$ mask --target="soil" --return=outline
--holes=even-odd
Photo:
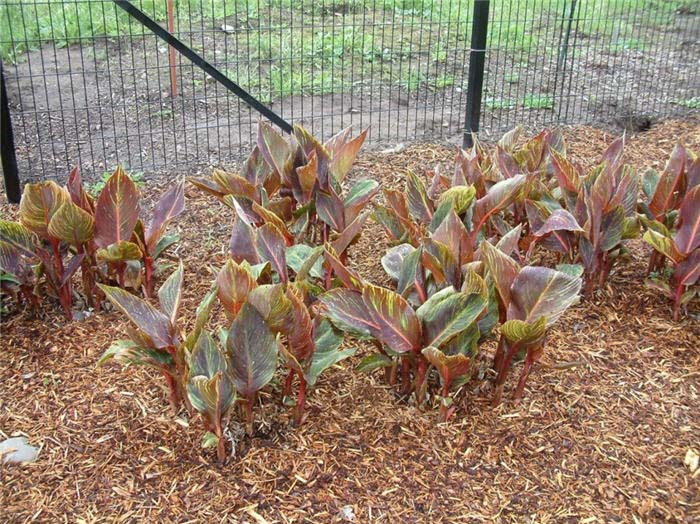
[[[436,424],[437,410],[421,411],[395,397],[378,375],[361,375],[351,371],[359,355],[327,372],[309,397],[308,418],[300,428],[291,427],[290,412],[279,405],[281,383],[277,380],[263,392],[254,438],[242,437],[235,419],[230,428],[236,440],[235,455],[222,467],[214,465],[214,452],[200,449],[200,421],[171,413],[159,377],[143,369],[94,368],[98,358],[112,340],[121,336],[127,323],[121,314],[103,312],[66,324],[58,308],[47,306],[39,319],[20,312],[3,319],[0,356],[0,438],[21,433],[41,449],[37,463],[23,466],[0,466],[0,522],[234,522],[243,523],[410,522],[451,523],[504,522],[697,522],[700,518],[700,479],[683,464],[688,449],[698,450],[700,395],[700,303],[696,300],[680,322],[672,322],[669,302],[642,284],[649,250],[640,242],[633,242],[631,258],[615,268],[608,285],[591,300],[570,309],[551,331],[543,359],[532,374],[522,403],[507,402],[492,410],[489,381],[469,383],[458,396],[458,412],[449,424]],[[189,187],[186,212],[176,224],[183,238],[174,256],[184,259],[187,275],[182,317],[191,325],[196,305],[210,284],[213,269],[222,266],[232,216],[226,208]],[[385,187],[403,187],[402,172],[409,168],[421,173],[439,163],[452,161],[453,148],[418,144],[398,153],[363,153],[351,177],[374,177]],[[651,131],[629,138],[625,155],[638,168],[661,167],[677,140],[700,152],[700,123],[671,121],[652,126]],[[383,232],[372,222],[350,254],[353,265],[372,281],[384,282],[379,259],[387,245]],[[569,156],[589,165],[615,136],[599,129],[583,127],[566,129]],[[16,216],[16,208],[2,201],[2,216]],[[166,183],[150,181],[146,194],[157,193]]]
[[[45,178],[65,179],[71,165],[81,165],[86,177],[95,179],[119,162],[148,174],[193,171],[212,165],[236,163],[254,140],[258,115],[184,59],[177,58],[178,96],[171,99],[167,47],[151,35],[143,37],[136,33],[131,37],[86,39],[83,44],[59,48],[49,45],[26,54],[16,66],[5,65],[15,129],[18,158],[23,181],[30,182]],[[573,29],[567,59],[557,65],[560,27],[551,19],[527,20],[536,29],[554,24],[536,47],[522,50],[496,47],[489,50],[486,68],[481,130],[488,140],[521,123],[534,130],[545,125],[595,123],[616,130],[641,131],[659,117],[699,115],[699,111],[678,104],[700,96],[697,57],[700,52],[700,14],[689,12],[676,14],[668,25],[637,27],[636,46],[625,47],[626,33],[613,39]],[[469,44],[460,40],[441,63],[435,63],[411,44],[408,58],[392,59],[386,64],[354,64],[347,72],[331,71],[352,87],[344,93],[272,97],[271,108],[291,122],[310,127],[316,135],[326,137],[349,125],[371,128],[369,147],[379,150],[415,140],[461,144],[465,113]],[[218,66],[236,76],[247,49],[237,49],[239,31],[244,36],[262,22],[258,19],[244,21],[232,19],[205,22],[201,27],[182,28],[180,36]],[[252,71],[260,83],[269,76],[272,64],[251,55]],[[398,77],[402,68],[429,79],[409,90]],[[553,100],[553,108],[521,105],[527,94]],[[375,78],[385,67],[398,69],[393,78]],[[393,21],[387,13],[387,19],[375,19],[371,32]],[[450,85],[440,88],[437,83],[443,77],[454,78]],[[337,23],[337,13],[328,16],[328,29]],[[494,21],[493,32],[501,31],[502,21]],[[235,29],[230,34],[220,30],[223,24]],[[258,97],[259,88],[253,85],[251,92]],[[621,49],[608,48],[617,43]]]

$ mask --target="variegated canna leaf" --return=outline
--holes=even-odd
[[[361,291],[352,290],[339,288],[328,291],[319,297],[320,302],[324,305],[327,316],[333,324],[343,331],[357,338],[370,338],[380,327],[378,322],[372,318],[370,309],[364,304]]]
[[[175,330],[168,317],[145,301],[120,288],[98,284],[100,288],[113,305],[124,313],[148,338],[154,348],[159,349],[176,346],[179,344]]]
[[[20,222],[24,227],[43,239],[48,239],[50,235],[48,231],[49,224],[54,215],[60,208],[64,204],[70,201],[70,195],[53,181],[46,181],[33,184],[27,184],[24,189],[19,209],[20,217]]]
[[[511,287],[520,270],[519,264],[509,256],[490,244],[488,241],[483,241],[480,246],[481,257],[494,281],[496,289],[501,299],[501,302],[506,309],[509,305],[512,299],[511,292]]]
[[[365,223],[369,216],[369,212],[365,212],[354,219],[354,221],[348,225],[332,243],[331,243],[336,253],[344,253],[347,249],[359,236]]]
[[[487,298],[479,294],[474,294],[459,292],[452,287],[441,290],[433,295],[422,305],[418,309],[416,313],[422,324],[423,338],[423,346],[433,346],[439,349],[462,332],[470,328],[478,319],[487,307]]]
[[[436,368],[443,384],[449,386],[453,383],[456,378],[467,375],[471,372],[472,363],[470,358],[462,354],[447,355],[437,348],[433,347],[427,347],[422,350],[423,356]]]
[[[93,238],[95,226],[95,221],[92,215],[82,209],[71,201],[67,201],[54,214],[49,223],[47,230],[49,235],[77,247],[88,242]]]
[[[400,244],[389,249],[381,259],[381,263],[387,275],[395,281],[399,280],[401,270],[405,257],[417,249],[410,244],[404,243],[405,244]]]
[[[27,228],[19,222],[0,220],[0,240],[7,243],[12,246],[25,257],[31,258],[35,258],[34,250],[35,248],[35,235]]]
[[[135,184],[127,175],[120,165],[105,184],[95,204],[95,242],[98,247],[103,248],[116,243],[130,240],[139,217],[140,210],[139,197],[139,192]]]
[[[286,243],[283,235],[276,226],[270,223],[265,224],[256,231],[256,239],[255,246],[262,260],[269,261],[283,283],[288,282],[286,255],[285,256],[286,247]]]
[[[182,348],[179,349],[191,352],[201,333],[210,319],[211,311],[216,303],[217,295],[217,289],[215,288],[208,292],[197,307],[195,315],[195,325],[186,338]]]
[[[363,144],[366,138],[369,128],[367,128],[352,140],[344,142],[342,146],[336,148],[334,152],[330,165],[330,171],[337,182],[341,183],[350,171]]]
[[[257,148],[258,146],[261,155],[270,167],[280,175],[284,180],[285,176],[285,166],[291,153],[289,146],[281,135],[269,124],[265,122],[260,122],[258,129]]]
[[[160,370],[167,369],[174,364],[172,356],[168,352],[140,345],[136,342],[131,340],[117,340],[104,352],[98,361],[98,367],[103,365],[111,360],[126,365],[144,365],[155,368]]]
[[[520,195],[527,180],[526,175],[517,175],[511,178],[498,182],[489,189],[485,196],[481,198],[475,203],[473,221],[475,225],[475,230],[479,230],[488,217],[510,206]]]
[[[649,203],[649,208],[651,212],[657,220],[662,221],[668,211],[678,208],[685,188],[686,181],[684,176],[685,172],[685,164],[688,156],[685,148],[679,143],[672,153],[664,170],[655,186],[653,195]]]
[[[297,280],[302,280],[310,274],[313,278],[322,279],[324,275],[322,264],[323,246],[318,246],[314,248],[305,244],[297,244],[287,247],[285,254],[287,265],[297,274]],[[308,261],[308,268],[304,271]]]
[[[547,320],[547,326],[551,326],[564,312],[570,306],[578,301],[578,295],[582,284],[581,279],[549,268],[542,267],[526,266],[520,270],[511,287],[511,301],[508,307],[508,318],[533,322],[544,316]]]
[[[246,261],[252,264],[256,264],[261,261],[256,248],[256,237],[254,229],[239,214],[235,219],[229,243],[229,252],[233,260],[239,263]]]
[[[343,202],[331,187],[326,190],[319,190],[316,197],[316,211],[320,219],[329,226],[336,232],[342,232],[345,228],[345,211]]]
[[[257,310],[263,317],[267,326],[275,333],[282,332],[292,309],[292,305],[285,292],[285,286],[281,284],[276,284],[272,285],[261,285],[250,291],[247,302]]]
[[[248,269],[243,265],[237,263],[233,260],[229,260],[221,269],[217,275],[217,295],[229,319],[235,318],[243,304],[246,300],[251,290],[257,287],[257,283],[255,279]]]
[[[66,188],[71,198],[72,202],[91,215],[94,215],[94,200],[85,190],[83,186],[79,168],[75,167],[70,173],[67,181]]]
[[[184,276],[184,268],[181,260],[177,268],[166,280],[158,290],[158,297],[161,310],[167,315],[172,325],[176,325],[176,323],[182,296],[182,288]]]
[[[192,350],[189,361],[189,371],[187,383],[187,393],[193,407],[200,413],[208,413],[213,419],[218,413],[221,417],[233,404],[236,397],[230,372],[228,368],[225,356],[219,348],[208,331],[203,331]]]
[[[111,263],[116,262],[122,262],[130,260],[140,260],[143,256],[141,251],[137,245],[128,241],[121,241],[97,250],[95,255],[98,262],[107,262]]]
[[[420,322],[415,312],[409,303],[401,296],[391,290],[367,284],[362,291],[362,300],[376,326],[372,327],[371,334],[375,338],[397,353],[403,353],[420,350],[422,335]]]
[[[364,286],[364,282],[360,275],[355,271],[345,266],[339,259],[338,255],[330,244],[326,244],[325,249],[324,257],[334,273],[346,288],[353,290],[360,291]]]
[[[658,232],[653,229],[648,229],[643,236],[643,240],[652,246],[657,251],[676,263],[682,262],[683,256],[676,246],[674,240],[670,237]]]
[[[543,316],[533,322],[526,322],[521,320],[513,319],[506,321],[501,327],[501,331],[506,338],[511,343],[518,343],[526,346],[540,340],[544,337],[546,331],[547,323],[547,318]]]
[[[164,193],[155,206],[151,218],[146,227],[144,232],[144,236],[146,247],[149,253],[153,254],[167,227],[170,222],[184,211],[185,206],[184,191],[184,179],[181,180]]]
[[[245,304],[229,330],[227,341],[227,357],[231,367],[232,379],[236,389],[245,399],[250,399],[272,379],[277,366],[278,347],[275,337],[262,316],[251,304]]]
[[[298,202],[305,204],[309,203],[313,198],[314,193],[318,187],[318,161],[316,153],[312,152],[306,164],[297,168],[296,173],[299,184],[299,194],[295,196]]]
[[[700,185],[689,191],[684,198],[679,211],[679,227],[675,239],[676,246],[680,252],[687,256],[700,246]]]
[[[366,179],[357,182],[350,190],[343,200],[343,204],[345,209],[345,221],[347,225],[353,222],[372,199],[376,195],[379,190],[379,184],[376,180]]]
[[[432,218],[434,211],[434,204],[429,197],[425,186],[420,178],[412,171],[408,171],[406,181],[406,194],[409,211],[412,217],[423,224],[429,224]]]
[[[339,349],[343,339],[342,332],[334,327],[327,319],[323,319],[318,325],[315,330],[314,335],[315,348],[309,368],[305,374],[305,378],[309,386],[313,387],[316,383],[320,375],[327,369],[341,361],[351,356],[356,352],[356,348],[351,348],[343,350]]]

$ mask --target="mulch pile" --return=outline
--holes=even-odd
[[[396,398],[379,377],[352,372],[356,357],[327,372],[309,398],[308,419],[300,429],[290,426],[290,413],[279,405],[279,380],[265,391],[254,438],[241,437],[234,420],[235,455],[224,467],[215,466],[213,451],[200,449],[200,421],[172,415],[158,377],[143,369],[94,368],[99,356],[114,338],[122,336],[126,322],[122,315],[106,311],[67,325],[57,308],[45,307],[41,319],[15,313],[2,321],[0,359],[0,437],[22,433],[42,449],[36,464],[0,467],[0,522],[309,522],[606,522],[696,522],[700,520],[700,475],[693,476],[683,462],[687,450],[700,448],[700,326],[697,301],[678,324],[670,319],[670,303],[642,284],[649,249],[634,241],[630,260],[615,268],[608,284],[593,300],[572,308],[552,330],[542,362],[533,372],[522,403],[506,402],[492,410],[488,383],[470,383],[459,398],[459,409],[451,424],[436,425],[437,410],[422,411]],[[223,264],[232,217],[227,208],[189,188],[187,213],[177,222],[184,240],[173,254],[184,259],[188,276],[182,315],[188,326],[216,268]],[[366,153],[359,161],[352,177],[375,177],[385,186],[403,187],[402,172],[410,167],[420,174],[437,163],[451,163],[453,149],[418,144],[398,153]],[[700,123],[668,121],[629,139],[626,156],[638,169],[662,166],[677,140],[700,152]],[[351,253],[352,263],[374,282],[387,283],[379,262],[387,243],[381,230],[372,223]],[[566,130],[569,155],[590,166],[614,136],[593,128],[579,127]],[[16,216],[16,209],[3,203],[3,216]]]

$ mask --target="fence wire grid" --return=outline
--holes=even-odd
[[[412,141],[460,141],[464,130],[473,6],[473,0],[132,0],[135,5],[287,121],[305,126],[324,139],[346,126],[370,127],[370,142],[380,146]],[[207,164],[227,164],[239,160],[254,141],[259,115],[108,0],[0,0],[0,48],[10,101],[20,173],[24,181],[52,178],[64,179],[70,167],[79,164],[88,176],[97,177],[120,162],[132,170],[181,172]],[[520,124],[532,129],[558,124],[597,123],[643,128],[651,119],[700,112],[700,4],[695,0],[492,0],[490,4],[481,122],[482,132],[488,139]]]

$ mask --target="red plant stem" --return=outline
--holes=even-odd
[[[242,408],[244,415],[246,430],[247,435],[250,437],[254,436],[254,416],[253,405],[255,401],[255,394],[250,398],[244,399],[242,404]]]
[[[176,379],[170,373],[163,371],[164,376],[169,390],[169,400],[172,408],[176,415],[178,413],[181,400],[180,392],[177,383]]]
[[[299,373],[299,385],[297,397],[297,401],[295,413],[295,425],[299,426],[302,424],[305,406],[306,392],[307,388],[307,384],[305,379],[301,373]]]
[[[96,307],[96,299],[94,291],[95,286],[95,282],[93,270],[93,264],[92,257],[86,248],[85,243],[78,246],[78,254],[84,254],[83,260],[81,263],[81,268],[83,288],[83,293],[84,293],[88,303],[92,308]]]
[[[290,396],[293,382],[293,379],[296,372],[290,368],[284,383],[283,390],[283,399]]]
[[[498,373],[495,384],[494,396],[492,400],[492,406],[494,407],[498,405],[501,401],[503,386],[507,377],[513,359],[520,347],[520,343],[515,343],[507,350],[504,358],[498,370]]]
[[[420,354],[416,355],[417,360],[416,383],[415,387],[416,391],[416,400],[418,406],[422,405],[425,399],[425,383],[427,372],[427,360]]]
[[[505,355],[506,345],[506,340],[502,335],[499,340],[495,356],[494,357],[493,369],[497,371],[499,370]]]
[[[146,298],[150,298],[153,288],[153,280],[152,276],[153,270],[153,259],[148,255],[144,255],[145,277],[145,294]]]
[[[408,358],[402,355],[401,360],[401,376],[402,380],[401,395],[408,395],[411,391],[410,368],[410,362]]]
[[[528,378],[531,371],[532,366],[534,362],[534,351],[528,350],[526,358],[524,363],[524,367],[522,372],[516,389],[513,396],[514,400],[520,400],[524,393],[524,389]]]
[[[222,425],[221,416],[222,416],[221,409],[220,394],[217,394],[217,404],[215,416],[215,433],[217,437],[217,459],[220,464],[224,464],[226,457],[226,449],[225,442]]]

